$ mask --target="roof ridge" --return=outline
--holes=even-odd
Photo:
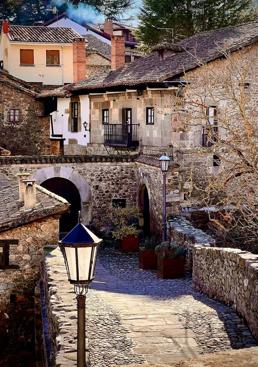
[[[35,184],[36,189],[42,192],[43,193],[44,193],[50,197],[51,197],[64,204],[69,204],[70,207],[70,203],[67,200],[60,196],[52,192],[37,184]]]
[[[184,39],[176,43],[176,45],[179,45],[184,42],[197,37],[204,35],[208,35],[215,32],[219,31],[223,31],[226,30],[239,28],[245,25],[256,24],[258,25],[258,20],[256,21],[251,21],[242,23],[235,25],[230,25],[225,27],[212,29],[210,30],[200,32],[196,33],[195,34]]]

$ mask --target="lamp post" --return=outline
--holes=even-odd
[[[66,267],[69,282],[74,285],[74,290],[76,294],[77,302],[77,310],[78,314],[77,325],[77,367],[86,367],[85,348],[85,311],[86,295],[89,285],[94,278],[96,262],[96,258],[98,246],[102,241],[85,226],[80,222],[59,242],[59,246],[63,255]]]
[[[168,170],[170,161],[170,158],[164,153],[159,159],[160,163],[160,167],[163,175],[163,197],[162,216],[162,240],[165,241],[167,240],[167,233],[166,214],[166,174]]]

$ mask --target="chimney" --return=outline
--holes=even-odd
[[[106,19],[104,23],[104,33],[111,35],[113,35],[113,24],[112,20],[108,19]]]
[[[19,191],[19,201],[23,202],[24,200],[25,185],[24,180],[28,179],[28,178],[30,175],[30,173],[26,172],[21,172],[23,173],[18,173],[16,176],[18,177]]]
[[[8,32],[9,34],[10,29],[10,25],[8,20],[3,20],[2,25],[2,29],[3,33],[7,34]]]
[[[86,78],[86,46],[85,39],[83,38],[75,38],[73,41],[73,81],[74,83],[78,81],[82,80]]]
[[[122,30],[116,30],[111,37],[111,70],[115,70],[124,66],[125,64],[125,38],[124,38]]]
[[[32,209],[35,207],[36,203],[36,189],[35,180],[31,180],[27,179],[23,181],[25,185],[24,200],[24,205],[25,209]]]

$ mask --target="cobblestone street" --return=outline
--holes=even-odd
[[[136,363],[171,363],[184,358],[196,356],[200,354],[236,348],[250,347],[256,344],[244,322],[236,314],[232,309],[208,298],[192,289],[190,279],[165,280],[157,279],[154,272],[139,270],[137,254],[124,254],[112,249],[102,249],[99,254],[96,275],[96,279],[93,283],[87,297],[87,330],[89,339],[91,367],[100,367]],[[47,260],[48,271],[52,274],[51,286],[55,288],[55,282],[60,284],[54,291],[56,298],[55,302],[61,330],[58,341],[60,346],[57,362],[63,365],[72,366],[69,354],[75,351],[76,323],[76,302],[73,295],[72,288],[66,280],[66,276],[62,257],[59,250],[54,250]]]

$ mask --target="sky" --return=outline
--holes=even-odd
[[[132,18],[125,22],[133,26],[137,26],[137,15],[139,12],[140,7],[142,3],[142,0],[134,0],[134,5],[132,9],[128,11],[127,12],[126,16],[124,18],[126,21],[126,18]]]

